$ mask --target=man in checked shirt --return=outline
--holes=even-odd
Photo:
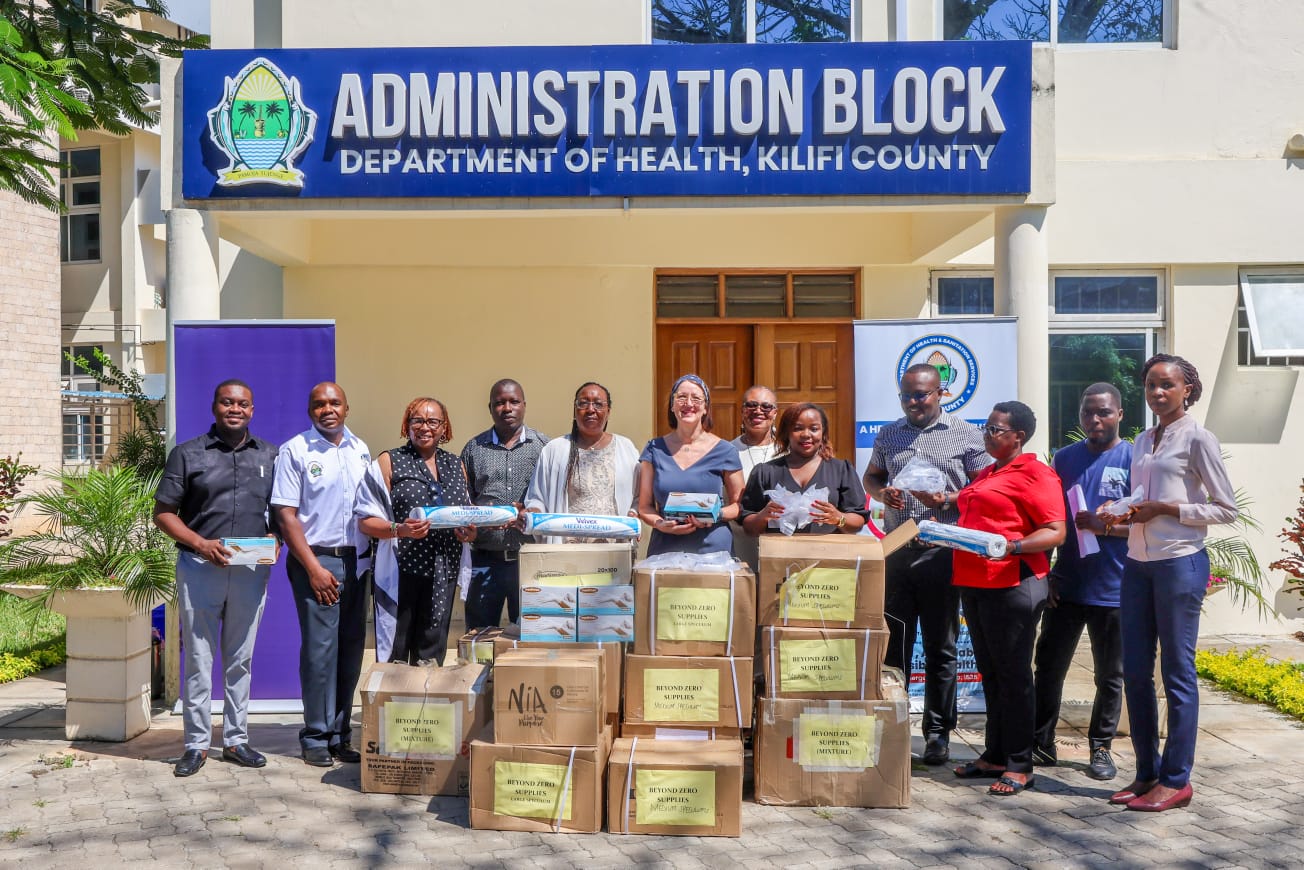
[[[908,367],[899,384],[899,398],[905,415],[879,430],[863,480],[867,492],[886,506],[885,521],[888,533],[909,519],[929,519],[952,524],[958,522],[957,492],[994,459],[985,450],[982,433],[977,427],[942,410],[940,373],[928,363]],[[925,689],[922,730],[925,740],[924,763],[937,766],[949,760],[949,737],[957,721],[956,675],[959,595],[951,583],[951,550],[913,541],[890,555],[886,562],[885,606],[891,635],[885,663],[909,673],[917,624],[921,630],[925,662]],[[914,456],[922,457],[941,470],[947,479],[947,490],[935,493],[903,491],[890,483]]]
[[[539,456],[548,438],[525,425],[526,400],[523,388],[516,380],[502,379],[491,387],[488,406],[494,426],[469,440],[460,454],[466,470],[471,500],[478,505],[513,505],[520,510]],[[504,601],[507,605],[510,622],[519,619],[519,549],[529,539],[513,525],[502,528],[481,528],[472,549],[472,576],[465,602],[466,628],[471,629],[499,625]]]

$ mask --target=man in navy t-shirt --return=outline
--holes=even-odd
[[[1093,651],[1096,692],[1088,733],[1091,755],[1086,774],[1095,780],[1111,780],[1117,773],[1110,751],[1121,709],[1123,683],[1120,622],[1120,586],[1127,549],[1128,527],[1119,524],[1108,531],[1094,513],[1100,505],[1129,495],[1132,443],[1120,439],[1121,396],[1116,386],[1097,382],[1084,391],[1080,406],[1080,423],[1086,439],[1060,449],[1052,459],[1077,529],[1094,536],[1100,552],[1084,555],[1079,550],[1078,534],[1066,535],[1050,575],[1050,597],[1042,619],[1035,657],[1036,724],[1034,762],[1046,766],[1058,762],[1054,740],[1064,681],[1085,626]],[[1069,491],[1080,486],[1081,503],[1075,503]]]

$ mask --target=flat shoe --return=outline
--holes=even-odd
[[[355,764],[361,762],[361,754],[353,746],[349,741],[341,744],[333,745],[329,747],[330,755],[334,758],[342,762]]]
[[[333,767],[334,761],[330,752],[326,747],[321,746],[305,748],[302,751],[302,757],[305,763],[311,766],[320,767]]]
[[[247,743],[224,747],[222,754],[222,760],[249,768],[260,768],[266,765],[266,760],[264,756],[256,751]]]
[[[204,764],[206,760],[206,754],[203,750],[191,749],[185,751],[175,764],[174,769],[174,777],[188,777],[196,773]]]
[[[1031,789],[1035,789],[1035,777],[1031,776],[1024,782],[1020,782],[1002,774],[994,785],[988,789],[988,794],[995,796],[1006,797],[1014,796],[1025,790]],[[1003,785],[1009,788],[1009,791],[1001,790],[996,787],[999,785]]]
[[[998,769],[986,768],[979,766],[976,760],[962,765],[954,769],[954,773],[957,778],[966,779],[973,779],[984,778],[997,779],[1001,777],[1006,773],[1005,769]]]
[[[1111,795],[1108,802],[1114,805],[1126,805],[1145,794],[1158,783],[1156,779],[1151,781],[1135,781],[1123,789]]]
[[[1157,801],[1148,800],[1146,795],[1140,796],[1127,804],[1127,809],[1132,811],[1151,812],[1161,812],[1176,808],[1182,808],[1189,805],[1193,796],[1192,786],[1188,783],[1166,799]]]

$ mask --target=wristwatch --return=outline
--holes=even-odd
[[[1011,548],[1013,553],[1017,555],[1022,553],[1022,543],[1023,539],[1017,539],[1012,542]]]

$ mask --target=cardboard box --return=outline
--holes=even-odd
[[[601,739],[606,719],[603,665],[605,655],[596,649],[531,649],[523,647],[504,651],[495,658],[493,700],[495,743],[510,744],[562,746],[596,746]]]
[[[765,695],[775,698],[809,698],[845,700],[875,700],[881,698],[882,662],[887,649],[889,634],[887,630],[834,628],[830,629],[766,626],[761,631],[760,653],[765,680]]]
[[[613,726],[609,720],[598,745],[591,747],[557,747],[499,744],[493,741],[492,727],[484,730],[471,745],[470,824],[472,829],[489,830],[570,833],[596,833],[602,830],[605,807],[605,779],[609,753],[614,739]]]
[[[634,617],[633,613],[621,614],[599,614],[582,613],[576,618],[577,638],[581,642],[624,643],[632,641],[635,632]]]
[[[884,559],[915,536],[916,528],[912,521],[908,521],[881,540],[869,535],[762,535],[759,542],[760,570],[758,589],[758,624],[815,627],[885,628],[884,609]]]
[[[278,555],[277,539],[273,536],[261,537],[232,537],[222,538],[220,544],[232,552],[227,563],[232,566],[271,565],[276,563]]]
[[[661,740],[716,740],[741,739],[743,729],[735,727],[703,727],[684,725],[667,725],[623,722],[619,728],[619,737],[637,737]]]
[[[480,663],[440,668],[415,667],[394,663],[375,664],[362,681],[362,737],[361,788],[363,792],[432,795],[466,795],[469,791],[469,740],[488,723],[493,705],[485,687],[489,669]]]
[[[466,632],[458,641],[458,664],[475,663],[492,665],[494,657],[494,640],[502,634],[502,628],[497,626],[481,628]]]
[[[669,492],[661,510],[662,515],[668,518],[693,517],[709,520],[714,523],[719,522],[722,506],[719,494],[713,493],[676,492]]]
[[[604,655],[603,675],[605,707],[609,716],[618,715],[621,709],[623,673],[624,645],[619,643],[541,641],[527,641],[511,637],[513,627],[508,627],[494,642],[495,657],[501,655],[504,650],[518,648],[541,649],[589,649],[600,650]]]
[[[547,615],[522,613],[520,620],[520,640],[528,642],[554,642],[573,643],[578,637],[575,614],[563,615]]]
[[[788,806],[836,806],[882,808],[905,808],[910,806],[911,753],[909,703],[903,687],[889,683],[884,701],[825,701],[759,698],[754,755],[754,790],[757,803]]]
[[[610,833],[738,837],[741,833],[743,750],[740,740],[680,741],[622,737],[615,742],[608,765],[608,820]]]
[[[592,544],[527,544],[521,547],[519,558],[519,581],[521,585],[546,585],[554,583],[565,586],[621,585],[630,583],[634,549],[630,543],[596,543]]]
[[[753,697],[753,662],[751,657],[688,657],[627,655],[626,662],[624,722],[631,724],[656,724],[676,726],[745,728],[751,725]]]
[[[576,593],[579,614],[608,615],[632,615],[635,610],[635,601],[634,586],[627,584],[620,585],[594,586],[582,586],[577,588]]]
[[[519,588],[520,613],[524,615],[568,615],[573,616],[579,612],[576,586],[543,585],[522,583]]]
[[[700,573],[662,570],[652,571],[639,569],[634,572],[635,609],[634,652],[641,655],[723,656],[748,654],[753,651],[755,640],[755,577],[749,569],[732,573]]]

